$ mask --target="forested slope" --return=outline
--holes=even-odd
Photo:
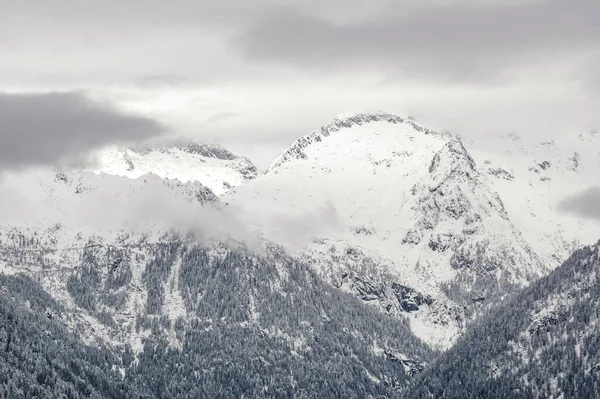
[[[122,380],[118,370],[122,364],[121,357],[103,347],[90,347],[85,345],[59,322],[65,316],[63,308],[45,292],[31,279],[21,275],[7,276],[0,275],[0,398],[56,398],[60,397],[75,398],[123,398],[146,397]]]
[[[396,397],[433,358],[433,352],[411,332],[407,322],[384,314],[322,281],[309,266],[289,256],[279,246],[269,245],[262,249],[250,250],[234,243],[203,245],[173,232],[151,242],[141,237],[110,243],[92,237],[81,247],[55,250],[26,237],[11,242],[11,248],[5,247],[4,260],[10,264],[10,270],[23,270],[43,283],[52,297],[40,290],[23,293],[19,303],[26,304],[29,297],[44,296],[55,310],[49,314],[58,321],[56,338],[46,351],[40,348],[46,345],[45,325],[54,321],[45,317],[46,307],[39,308],[28,328],[40,331],[21,337],[28,347],[40,347],[39,357],[49,355],[58,362],[76,359],[91,365],[77,368],[94,371],[98,374],[80,377],[86,381],[98,381],[98,394],[110,397],[114,391],[103,391],[104,387],[123,390],[123,398],[132,393],[162,398],[217,397],[357,397]],[[92,350],[73,338],[62,325],[69,327],[86,343],[103,349]],[[11,282],[24,277],[6,277],[3,284],[10,291]],[[27,318],[17,313],[12,317],[23,324]],[[26,373],[27,367],[15,363],[14,368]],[[64,345],[71,349],[62,354]]]
[[[541,279],[478,321],[455,346],[446,352],[419,376],[405,393],[406,398],[434,397],[439,398],[528,398],[541,397],[596,398],[600,396],[600,243],[576,251],[563,265],[547,276]]]

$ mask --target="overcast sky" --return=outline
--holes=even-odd
[[[91,0],[0,0],[0,93],[0,117],[36,104],[46,105],[44,119],[28,127],[40,126],[64,117],[59,105],[76,110],[75,122],[66,122],[67,130],[49,149],[43,143],[53,140],[49,133],[37,138],[42,152],[29,155],[44,158],[43,148],[56,151],[79,132],[79,123],[89,127],[71,150],[82,150],[105,142],[138,140],[169,134],[213,140],[251,158],[262,168],[294,139],[331,120],[337,114],[350,111],[381,110],[411,116],[435,129],[455,131],[471,138],[506,132],[544,136],[600,127],[600,47],[599,0],[235,0]],[[16,96],[20,92],[38,93],[55,91],[76,93]],[[5,162],[16,162],[0,152]],[[106,131],[102,139],[94,136]]]

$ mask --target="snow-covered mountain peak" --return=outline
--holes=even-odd
[[[414,126],[427,131],[430,132],[427,128],[417,123],[413,117],[404,117],[379,110],[378,111],[366,112],[352,112],[340,114],[336,116],[331,124],[324,127],[327,128],[331,128],[336,125],[338,128],[347,127],[354,125],[361,125],[365,123],[385,121],[391,123],[408,123]]]
[[[291,161],[298,160],[304,160],[308,158],[309,147],[318,145],[332,135],[344,135],[353,131],[357,131],[366,136],[373,134],[379,134],[381,130],[389,131],[395,125],[402,128],[395,129],[395,134],[406,134],[412,139],[417,135],[432,135],[447,138],[452,137],[448,134],[435,132],[420,125],[410,118],[406,118],[380,111],[376,112],[364,113],[352,113],[337,116],[330,124],[323,126],[309,134],[298,139],[286,150],[276,158],[270,166],[268,171],[275,171],[283,165]],[[359,136],[346,139],[358,141],[364,140]],[[369,139],[365,137],[367,149],[372,148],[372,144],[368,143]]]
[[[446,176],[450,173],[462,173],[468,178],[470,177],[470,173],[474,173],[476,170],[476,166],[475,162],[464,146],[459,137],[453,137],[435,154],[430,165],[429,170],[430,173],[435,176]]]
[[[153,173],[163,178],[177,179],[183,182],[189,182],[198,181],[212,190],[215,194],[219,195],[236,186],[256,177],[258,173],[256,166],[247,158],[237,156],[218,144],[208,143],[188,142],[169,146],[128,148],[112,146],[100,150],[96,155],[97,165],[91,170],[96,173],[104,173],[132,178],[136,178],[149,173]]]
[[[474,305],[471,297],[488,299],[497,293],[490,282],[524,285],[544,271],[543,265],[508,217],[503,203],[458,137],[450,134],[436,132],[421,126],[411,120],[385,113],[346,115],[296,141],[276,159],[266,174],[228,193],[224,200],[246,209],[248,214],[261,215],[263,220],[273,220],[273,214],[304,221],[310,226],[311,215],[324,216],[318,211],[326,206],[335,214],[338,224],[327,232],[313,230],[315,241],[300,253],[311,258],[319,272],[335,284],[388,311],[409,309],[416,332],[429,342],[446,346],[453,340],[465,318],[462,304]],[[286,240],[290,233],[277,226],[264,225],[265,233],[276,241]],[[405,304],[405,295],[419,299],[414,307]]]

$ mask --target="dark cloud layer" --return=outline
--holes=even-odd
[[[568,198],[561,203],[560,206],[563,210],[573,213],[586,218],[591,218],[600,220],[600,187],[592,187],[578,194]]]
[[[92,101],[83,95],[75,92],[61,93],[53,92],[41,94],[0,94],[0,169],[19,168],[34,165],[53,164],[67,158],[71,159],[94,148],[110,143],[138,142],[161,134],[165,130],[161,124],[149,118],[124,114],[106,105]]]
[[[275,61],[297,66],[324,69],[333,67],[371,66],[378,67],[385,66],[414,75],[435,76],[449,79],[476,80],[494,78],[498,73],[507,68],[557,61],[562,62],[566,57],[595,52],[600,30],[597,18],[600,13],[600,2],[596,0],[542,0],[525,2],[499,2],[491,4],[458,3],[452,5],[412,9],[404,5],[389,9],[388,13],[370,21],[338,23],[292,8],[279,8],[238,37],[237,44],[244,54],[253,59]]]

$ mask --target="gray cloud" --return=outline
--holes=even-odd
[[[563,62],[566,57],[595,51],[600,28],[596,18],[600,13],[600,2],[593,0],[542,0],[526,2],[499,2],[488,4],[459,3],[450,5],[412,9],[403,4],[366,21],[337,23],[331,20],[321,18],[292,7],[281,8],[273,12],[239,36],[236,42],[245,55],[254,59],[280,62],[298,66],[328,69],[333,66],[346,68],[370,66],[379,67],[383,66],[415,76],[438,77],[473,81],[494,78],[502,71],[508,68],[551,61]]]
[[[266,218],[265,226],[271,237],[277,240],[281,245],[290,250],[297,250],[306,247],[314,238],[338,228],[342,225],[339,215],[335,207],[330,201],[317,207],[311,212],[307,211],[300,215],[294,217],[286,214],[274,214]]]
[[[592,218],[600,220],[600,187],[596,186],[597,187],[592,187],[582,192],[568,198],[561,202],[560,208],[564,210],[586,218]]]
[[[183,76],[164,74],[166,75],[157,75],[145,76],[135,81],[135,83],[142,87],[173,87],[189,85],[195,83],[197,83],[190,79]]]
[[[215,115],[206,120],[206,125],[217,123],[221,121],[229,119],[234,118],[239,115],[237,114],[239,113],[231,112],[223,112]]]
[[[144,81],[147,76],[165,77],[183,75],[194,82],[207,76],[236,80],[261,75],[261,70],[250,70],[236,59],[240,52],[251,60],[280,63],[323,70],[361,68],[385,69],[392,76],[401,72],[410,77],[435,77],[449,80],[477,81],[494,78],[513,67],[549,62],[546,66],[552,68],[557,63],[576,62],[568,57],[594,53],[591,61],[599,59],[595,38],[600,35],[600,28],[594,17],[600,13],[600,3],[595,0],[543,0],[481,1],[440,0],[423,2],[379,0],[345,0],[342,8],[339,1],[225,0],[217,2],[179,0],[170,2],[131,0],[126,4],[113,0],[85,4],[72,0],[65,0],[59,10],[51,4],[25,0],[8,4],[0,17],[0,33],[9,48],[25,58],[51,56],[45,64],[61,66],[62,71],[41,73],[17,62],[13,71],[9,66],[15,61],[8,59],[8,72],[46,80],[58,79],[63,71],[73,78],[78,74],[103,75],[101,67],[110,66],[110,77]],[[57,51],[78,55],[66,65],[53,57]],[[118,66],[103,57],[95,59],[96,54],[119,57]],[[71,62],[82,63],[86,68],[70,68]],[[232,37],[233,49],[227,49],[227,39]],[[177,58],[177,66],[168,61]],[[194,42],[202,44],[191,50]],[[18,49],[30,49],[21,54]],[[52,46],[51,54],[44,51]],[[201,41],[208,36],[208,44]]]
[[[95,102],[78,93],[54,93],[39,94],[12,94],[0,93],[0,169],[24,167],[34,165],[52,164],[67,159],[71,160],[92,149],[110,143],[138,142],[162,134],[165,128],[156,121],[147,117],[128,115],[101,103]]]

